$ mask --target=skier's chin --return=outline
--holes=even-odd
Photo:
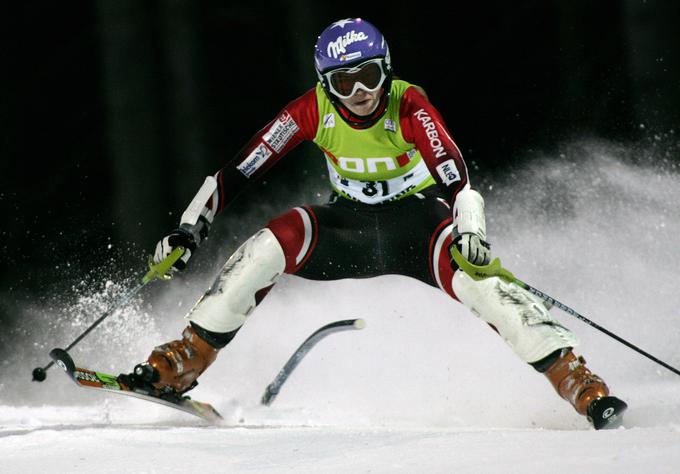
[[[377,107],[379,102],[377,94],[371,94],[360,98],[356,98],[348,100],[343,101],[343,105],[344,105],[354,114],[360,116],[367,116],[371,114],[375,111]]]

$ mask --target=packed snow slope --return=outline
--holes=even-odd
[[[543,377],[521,361],[487,325],[442,293],[409,278],[392,275],[370,280],[312,282],[289,276],[280,281],[192,392],[194,399],[212,402],[225,418],[223,425],[211,426],[178,411],[132,399],[77,389],[58,369],[51,369],[42,385],[29,380],[32,367],[45,364],[50,347],[64,346],[89,325],[124,288],[114,281],[62,308],[27,308],[25,320],[32,342],[0,365],[0,452],[3,472],[298,472],[446,473],[455,472],[534,473],[553,472],[680,473],[680,377],[567,314],[553,308],[553,314],[582,339],[577,351],[629,406],[622,429],[596,432],[559,397]],[[635,165],[632,150],[595,143],[571,143],[564,155],[535,160],[493,184],[480,183],[486,200],[489,237],[495,255],[519,278],[566,303],[590,319],[673,366],[680,367],[679,293],[680,175],[661,158]],[[177,336],[185,324],[181,317],[209,284],[214,273],[192,282],[173,281],[150,307],[140,299],[99,328],[71,352],[78,364],[114,373],[126,370],[146,357],[153,346]],[[299,344],[317,328],[331,321],[359,317],[366,321],[366,329],[335,334],[320,342],[300,364],[270,408],[258,405],[265,388]]]

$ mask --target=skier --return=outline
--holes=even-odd
[[[137,365],[131,374],[120,374],[123,383],[163,393],[182,394],[196,386],[196,381],[234,337],[260,301],[284,272],[315,280],[372,277],[387,274],[407,275],[444,291],[488,323],[509,344],[518,357],[546,376],[560,396],[570,402],[577,412],[590,418],[600,401],[625,408],[625,403],[609,395],[607,384],[587,368],[583,359],[572,352],[578,341],[572,332],[553,319],[541,301],[518,286],[493,278],[475,282],[451,261],[449,247],[455,244],[465,259],[480,266],[490,260],[482,195],[470,186],[466,165],[441,116],[420,87],[394,77],[388,44],[375,26],[360,18],[335,21],[318,36],[314,54],[318,84],[290,103],[214,176],[208,176],[181,218],[180,224],[157,244],[153,262],[160,262],[178,245],[187,249],[176,265],[180,271],[207,236],[214,217],[226,208],[248,182],[257,179],[303,140],[311,140],[321,149],[327,165],[332,192],[327,204],[295,207],[270,221],[231,255],[213,284],[187,315],[189,322],[180,339],[155,348],[146,362]]]

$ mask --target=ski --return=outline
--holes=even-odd
[[[596,430],[605,429],[614,429],[622,425],[622,414],[627,409],[627,405],[624,401],[612,396],[606,396],[592,402],[588,408],[588,412],[587,416]]]
[[[138,388],[134,389],[126,385],[116,376],[84,368],[77,367],[68,352],[59,348],[55,348],[49,354],[55,363],[63,369],[76,385],[82,388],[97,389],[134,397],[174,408],[214,423],[223,419],[211,404],[195,401],[188,397],[175,394],[166,394],[155,391],[146,391]]]
[[[334,322],[326,325],[317,330],[304,341],[289,359],[272,382],[267,387],[260,402],[264,405],[269,406],[277,396],[282,386],[300,362],[315,344],[327,336],[336,332],[353,329],[363,329],[366,322],[362,319],[348,319]]]

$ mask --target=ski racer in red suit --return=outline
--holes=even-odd
[[[466,165],[443,120],[421,88],[393,77],[389,50],[383,35],[370,23],[359,18],[336,21],[322,32],[315,47],[315,66],[319,81],[315,87],[291,102],[244,146],[243,150],[214,175],[208,177],[182,216],[179,226],[157,244],[154,260],[159,263],[178,245],[188,249],[176,265],[181,270],[208,233],[214,216],[224,210],[248,182],[257,179],[303,140],[312,141],[322,150],[328,169],[332,193],[327,204],[295,207],[275,218],[240,246],[227,262],[214,283],[187,315],[190,322],[179,339],[155,348],[145,363],[137,365],[132,373],[119,376],[126,384],[179,395],[194,387],[197,379],[231,340],[283,272],[318,280],[371,277],[388,274],[407,275],[443,290],[491,325],[522,360],[546,375],[558,393],[581,414],[590,417],[592,409],[602,400],[610,400],[608,386],[585,366],[585,361],[571,352],[577,341],[573,333],[553,319],[540,300],[517,286],[493,277],[476,282],[452,264],[448,247],[454,244],[469,262],[480,265],[490,262],[482,195],[470,187]]]

